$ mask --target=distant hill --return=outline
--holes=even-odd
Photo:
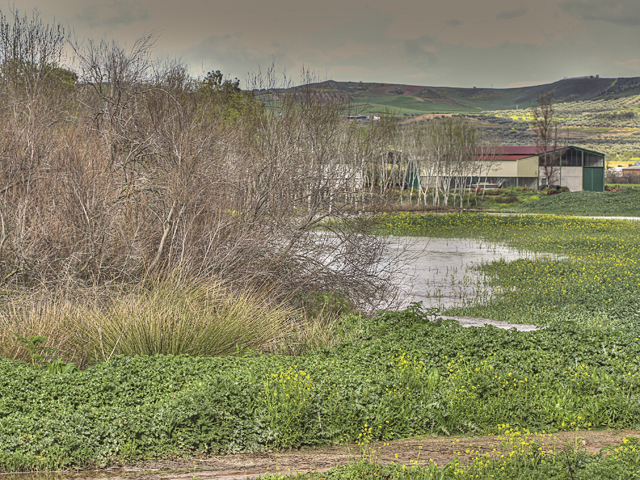
[[[543,93],[553,92],[555,102],[568,102],[603,99],[611,99],[629,96],[640,95],[640,77],[626,78],[599,78],[594,76],[565,79],[549,84],[517,88],[496,89],[490,88],[462,88],[422,86],[394,84],[327,81],[316,84],[328,93],[340,94],[346,96],[352,100],[356,109],[362,114],[379,113],[390,110],[396,113],[408,115],[419,115],[427,113],[468,113],[486,110],[495,110],[525,108],[535,105],[537,97]]]

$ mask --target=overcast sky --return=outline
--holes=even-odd
[[[36,7],[45,21],[56,20],[70,26],[78,38],[115,39],[129,45],[146,32],[157,31],[155,54],[160,57],[181,58],[195,76],[218,69],[229,76],[245,80],[251,71],[264,70],[274,62],[277,70],[296,78],[303,66],[315,72],[322,79],[471,87],[507,87],[548,83],[567,77],[598,74],[602,77],[640,76],[640,0],[256,0],[1,0],[0,7],[6,15],[13,8],[30,14]]]

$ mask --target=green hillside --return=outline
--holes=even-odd
[[[603,99],[613,99],[640,94],[640,78],[612,78],[582,77],[562,80],[549,84],[518,88],[497,89],[489,88],[470,88],[436,87],[395,84],[348,82],[327,81],[318,84],[318,87],[329,93],[344,95],[353,101],[355,108],[362,114],[378,114],[388,112],[413,115],[432,113],[470,113],[491,110],[520,109],[535,106],[538,95],[553,92],[555,102],[572,102]]]

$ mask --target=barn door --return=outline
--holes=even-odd
[[[604,191],[604,169],[598,168],[583,168],[583,190],[587,191],[602,192]]]

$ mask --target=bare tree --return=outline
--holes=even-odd
[[[424,145],[426,152],[427,171],[434,191],[433,202],[435,206],[439,205],[441,192],[444,207],[449,206],[449,199],[453,187],[459,194],[460,207],[463,207],[464,192],[469,186],[472,173],[476,167],[475,163],[478,144],[478,137],[476,129],[470,125],[461,117],[432,120],[425,131],[426,139]]]
[[[477,160],[475,164],[475,168],[473,175],[478,178],[478,183],[480,183],[484,176],[484,181],[485,183],[493,167],[497,163],[497,159],[503,155],[503,148],[494,146],[492,141],[485,138],[485,143],[478,146]],[[474,188],[474,197],[477,205],[477,195],[480,188]],[[482,189],[482,197],[484,200],[485,189]]]
[[[2,83],[5,89],[9,89],[12,97],[33,99],[43,94],[46,84],[50,86],[60,82],[75,80],[71,73],[60,68],[68,35],[63,25],[59,23],[53,25],[45,24],[40,18],[39,13],[35,10],[30,19],[26,14],[21,16],[19,11],[15,9],[9,19],[0,11],[0,63]],[[68,78],[63,78],[66,73]]]
[[[538,106],[533,108],[533,127],[536,134],[536,145],[539,157],[539,167],[548,186],[555,182],[558,176],[560,169],[559,160],[561,155],[558,151],[558,141],[559,137],[558,126],[555,116],[555,112],[552,103],[553,97],[553,93],[546,93],[539,96],[537,100]]]
[[[365,171],[389,142],[384,122],[356,123],[344,118],[346,99],[314,88],[306,77],[298,88],[277,81],[272,70],[250,80],[250,90],[241,92],[236,83],[225,84],[216,72],[203,80],[190,77],[185,66],[175,62],[162,65],[151,60],[152,34],[127,49],[115,42],[74,44],[80,82],[72,85],[65,101],[70,104],[65,121],[44,121],[45,117],[23,110],[35,104],[21,101],[14,90],[6,88],[2,92],[14,107],[1,109],[0,162],[4,174],[0,190],[0,278],[21,285],[43,284],[80,286],[135,282],[151,273],[168,273],[177,270],[196,279],[215,277],[240,286],[269,285],[274,296],[285,297],[300,291],[339,290],[355,304],[372,310],[393,287],[393,259],[385,255],[385,239],[370,234],[371,221],[352,215],[357,204],[374,198],[364,194]],[[29,131],[40,136],[23,137],[25,116],[34,124]],[[261,87],[268,97],[255,98]],[[29,180],[17,188],[23,177]]]

